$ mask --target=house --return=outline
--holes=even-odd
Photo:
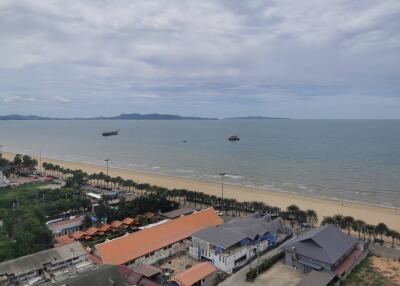
[[[60,279],[60,281],[54,282],[50,285],[59,286],[79,286],[83,285],[88,286],[111,286],[109,285],[117,286],[121,286],[140,285],[138,284],[130,284],[126,279],[121,272],[116,266],[110,265],[100,265],[98,267],[77,273],[71,277],[67,277],[64,279]]]
[[[115,221],[112,221],[110,225],[111,225],[112,230],[116,230],[120,228],[122,226],[122,222],[118,220],[113,220]]]
[[[208,227],[219,225],[223,223],[222,219],[218,216],[213,208],[209,208],[189,215],[148,228],[96,245],[94,253],[104,264],[123,265],[134,267],[144,264],[153,264],[160,260],[168,257],[186,248],[188,240],[192,234]]]
[[[126,227],[129,227],[134,225],[136,221],[135,220],[135,219],[128,217],[124,218],[122,221],[122,225]]]
[[[81,216],[74,216],[67,219],[60,219],[49,221],[46,223],[55,236],[66,235],[70,234],[74,232],[82,229],[84,218]]]
[[[80,231],[75,231],[77,232],[73,232],[70,236],[72,238],[76,240],[83,240],[87,238],[86,232]]]
[[[223,271],[230,273],[248,263],[251,258],[265,251],[276,244],[277,242],[285,237],[283,225],[283,221],[280,217],[272,220],[270,215],[262,216],[258,213],[242,218],[234,219],[217,227],[210,227],[195,233],[192,236],[192,241],[189,250],[190,256],[198,260],[207,260]]]
[[[84,194],[88,197],[88,198],[91,203],[94,204],[99,204],[102,199],[102,195],[91,192],[88,192]]]
[[[3,174],[1,170],[0,173],[0,188],[3,187],[7,187],[10,183],[6,176],[4,175]]]
[[[156,215],[152,212],[147,212],[142,216],[150,222],[154,222],[158,220],[157,219]]]
[[[106,233],[111,230],[111,225],[107,224],[101,224],[99,228],[100,232],[105,233]]]
[[[172,277],[170,285],[173,286],[206,286],[215,285],[216,281],[217,273],[217,268],[208,262],[203,262],[197,264],[190,268],[184,271],[179,273]]]
[[[348,273],[352,268],[357,263],[365,257],[367,250],[367,245],[363,242],[359,242],[354,238],[345,234],[334,225],[329,224],[322,227],[311,230],[301,234],[296,238],[288,243],[283,248],[285,255],[285,264],[289,265],[302,272],[307,273],[313,270],[322,271],[322,270],[335,273],[338,277],[342,277]]]
[[[187,215],[192,213],[196,210],[195,209],[188,207],[184,207],[168,212],[162,213],[161,216],[167,219],[173,219],[177,218],[181,216]]]
[[[79,242],[75,242],[73,243],[50,249],[39,252],[1,263],[0,264],[0,281],[6,281],[10,285],[30,285],[33,280],[36,281],[44,278],[55,272],[69,269],[86,260],[86,252]]]
[[[54,246],[56,247],[68,244],[75,242],[75,239],[71,237],[68,235],[61,235],[63,236],[58,236],[54,238]]]
[[[131,285],[155,286],[161,286],[160,282],[161,280],[161,270],[155,267],[150,265],[145,264],[140,267],[132,270],[131,268],[125,266],[119,265],[117,267],[124,277],[127,282]]]
[[[86,235],[92,237],[97,235],[101,232],[100,231],[98,228],[94,227],[91,227],[86,230]]]

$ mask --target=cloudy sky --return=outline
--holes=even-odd
[[[185,115],[226,117],[244,115],[285,116],[296,118],[400,118],[400,1],[347,1],[322,1],[262,1],[254,0],[200,1],[98,0],[94,1],[48,0],[0,0],[0,114],[16,113],[55,116],[77,116],[114,115],[122,113],[171,113]]]

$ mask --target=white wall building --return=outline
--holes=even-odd
[[[280,217],[272,220],[270,216],[261,216],[257,213],[244,218],[235,219],[216,227],[211,227],[198,232],[192,235],[192,241],[189,250],[190,256],[198,260],[207,260],[213,263],[216,267],[225,272],[230,273],[246,264],[251,258],[265,251],[269,247],[274,245],[277,241],[278,233],[283,233],[283,221]]]
[[[3,187],[7,187],[9,185],[9,181],[5,175],[4,176],[1,170],[0,173],[0,188]]]

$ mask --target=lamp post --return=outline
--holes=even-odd
[[[106,174],[108,177],[109,173],[109,160],[111,159],[106,159],[104,160],[106,163]]]
[[[221,176],[221,184],[222,200],[222,211],[224,211],[224,201],[223,203],[224,197],[224,175],[225,177],[226,173],[222,172],[218,174]]]

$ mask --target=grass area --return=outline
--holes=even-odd
[[[394,285],[374,268],[371,262],[371,258],[370,256],[365,259],[357,266],[353,270],[341,285],[350,286],[356,286],[360,285],[371,286],[379,286]]]

